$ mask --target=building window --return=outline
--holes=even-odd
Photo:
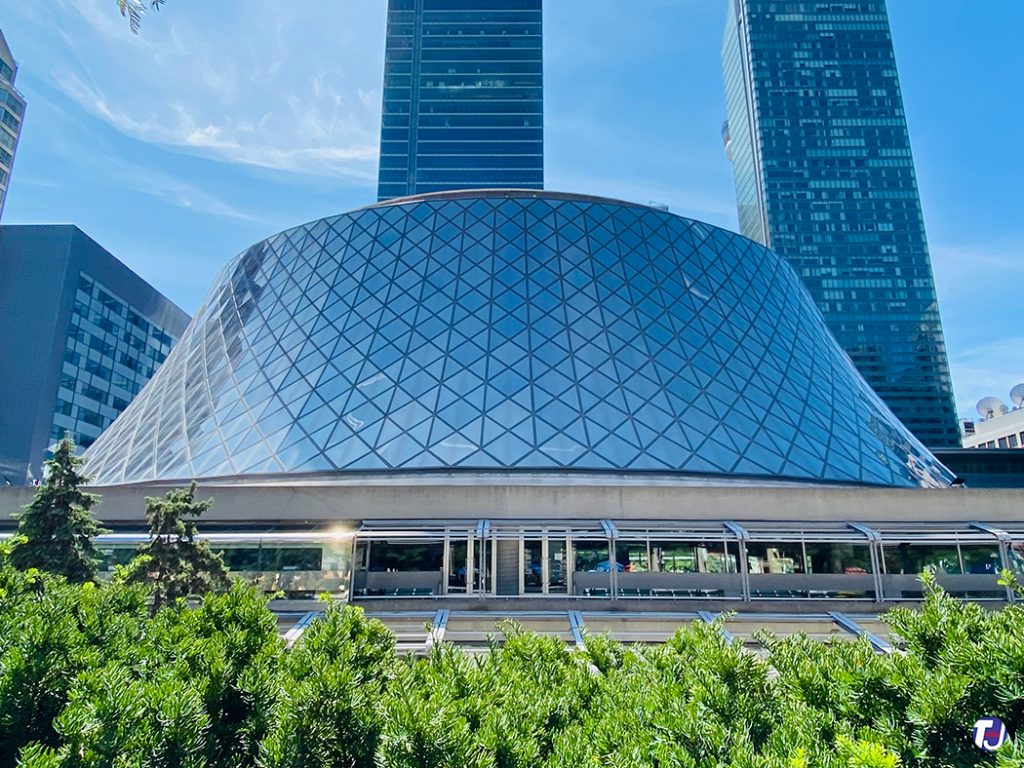
[[[105,426],[104,418],[99,413],[79,408],[78,419],[84,422],[101,428]]]

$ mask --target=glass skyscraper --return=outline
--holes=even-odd
[[[543,105],[542,0],[389,0],[388,10],[378,199],[457,189],[506,188],[543,189]]]
[[[730,0],[722,53],[728,112],[724,136],[735,174],[741,231],[787,258],[804,280],[835,335],[869,383],[895,413],[927,446],[959,446],[958,424],[906,122],[884,0],[784,2],[777,0]]]
[[[56,442],[68,432],[80,447],[87,448],[109,426],[148,382],[188,324],[189,316],[81,231],[72,225],[0,225],[0,416],[0,484],[20,485],[42,476],[42,463]]]
[[[2,215],[23,118],[26,105],[25,99],[14,86],[17,70],[17,65],[1,30],[0,32],[0,217]]]

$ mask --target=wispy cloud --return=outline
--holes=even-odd
[[[106,184],[128,192],[137,192],[193,213],[255,223],[267,223],[267,217],[243,210],[219,197],[194,180],[133,161],[120,154],[103,138],[53,100],[38,92],[33,100],[33,116],[42,113],[48,117],[59,115],[61,121],[74,127],[80,139],[87,137],[91,152],[83,153],[78,145],[63,140],[59,131],[48,138],[47,145],[49,152],[68,166],[72,165]],[[18,175],[18,183],[44,189],[62,189],[67,182],[53,178]]]
[[[547,174],[546,187],[561,191],[585,191],[589,194],[601,195],[636,203],[645,204],[652,202],[667,205],[673,213],[692,217],[734,230],[736,229],[736,207],[734,199],[717,196],[717,190],[670,186],[659,180],[628,180],[612,175],[563,174]]]
[[[1015,385],[1024,381],[1024,336],[1012,336],[1007,338],[977,344],[954,356],[951,361],[957,393],[957,405],[959,413],[966,417],[974,415],[976,402],[985,396],[995,396],[1008,402],[1008,392]]]
[[[1019,335],[1019,326],[1011,321],[1015,314],[1006,309],[1019,306],[1020,299],[1019,287],[1024,281],[1024,241],[1009,237],[999,239],[952,243],[933,243],[930,249],[959,414],[973,418],[977,401],[986,396],[996,396],[1005,400],[1011,387],[1024,380],[1024,336]]]
[[[155,173],[150,169],[128,163],[121,163],[113,169],[124,187],[156,198],[177,207],[201,214],[256,223],[265,221],[264,217],[243,211],[228,203],[198,186],[183,181],[167,174]]]
[[[73,13],[85,20],[86,37],[65,35],[63,53],[50,64],[49,82],[85,110],[128,137],[163,147],[224,162],[297,173],[350,178],[361,185],[374,179],[378,152],[379,91],[365,88],[366,78],[352,75],[352,66],[365,67],[369,56],[346,56],[344,65],[324,66],[323,59],[286,45],[286,31],[300,13],[267,0],[252,0],[244,16],[235,10],[211,11],[208,28],[197,28],[169,13],[149,18],[141,36],[132,35],[110,5],[96,0],[58,0],[56,13]],[[311,38],[330,34],[330,26],[364,23],[347,3],[344,8],[323,9],[332,18],[327,30],[311,25]],[[311,51],[318,48],[316,39],[310,41]]]
[[[970,296],[973,303],[979,299],[978,290],[990,297],[1005,288],[1016,292],[1024,277],[1024,240],[1005,238],[997,240],[951,243],[933,243],[930,248],[940,300],[957,301],[965,296],[964,286],[971,286]]]

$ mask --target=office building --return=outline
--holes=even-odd
[[[21,484],[41,478],[41,465],[51,446],[68,432],[80,446],[88,447],[118,415],[150,379],[188,323],[188,316],[75,226],[0,226],[0,444],[0,483]]]
[[[1017,449],[983,448],[951,448],[949,449],[934,449],[934,455],[970,488],[1024,488],[1024,450]]]
[[[543,65],[541,0],[389,0],[388,8],[378,200],[446,190],[493,188],[543,189]]]
[[[1012,407],[996,397],[986,397],[979,401],[976,408],[981,419],[961,421],[963,448],[1012,448],[1024,448],[1024,383],[1015,386],[1010,392]]]
[[[17,64],[3,35],[0,30],[0,218],[2,218],[4,205],[10,184],[11,174],[26,106],[25,100],[15,87]]]
[[[771,0],[730,0],[722,53],[728,112],[724,140],[734,167],[741,231],[784,257],[797,270],[838,340],[869,384],[920,440],[932,447],[959,446],[959,429],[888,19],[884,0],[816,0],[782,3]]]

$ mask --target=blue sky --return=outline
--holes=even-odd
[[[243,247],[287,227],[374,201],[385,15],[385,0],[169,0],[163,11],[146,16],[141,35],[132,35],[111,0],[0,0],[0,24],[20,65],[17,84],[29,102],[3,223],[74,223],[189,312],[195,311],[218,268]],[[1024,380],[1024,328],[1017,328],[1024,277],[1024,144],[1021,140],[1024,3],[1014,0],[890,0],[889,9],[959,410],[969,416],[977,399],[989,393],[1004,397],[1012,385]],[[736,229],[732,172],[721,148],[720,128],[725,113],[719,55],[725,0],[549,0],[546,4],[546,187],[671,205],[672,211]]]

